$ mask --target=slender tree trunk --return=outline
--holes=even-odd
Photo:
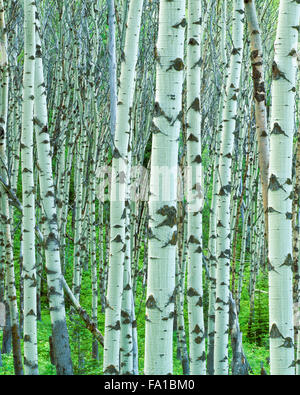
[[[11,322],[10,309],[9,305],[6,300],[5,302],[4,300],[5,310],[5,325],[3,329],[2,346],[2,354],[10,354],[12,345],[12,333]]]
[[[131,152],[131,148],[129,147],[127,172],[128,176],[127,181],[126,199],[125,206],[126,210],[125,213],[126,217],[125,234],[125,246],[126,246],[124,259],[123,282],[123,287],[121,311],[121,321],[120,344],[120,374],[133,374],[133,349],[132,336],[133,332],[132,321],[132,312],[131,310],[133,306],[132,301],[132,290],[131,267],[131,252],[130,223],[130,196]]]
[[[187,246],[188,266],[187,293],[189,324],[189,343],[190,369],[192,375],[206,374],[205,341],[205,333],[203,313],[202,265],[202,210],[203,200],[202,177],[201,138],[201,124],[200,83],[200,73],[199,69],[201,56],[201,28],[200,23],[202,15],[201,2],[197,1],[189,0],[188,5],[188,35],[187,39],[188,43],[187,52],[187,121],[188,125],[187,148],[187,163],[188,167],[187,194],[188,238]]]
[[[178,343],[178,352],[180,357],[183,373],[185,375],[189,375],[190,373],[189,355],[188,354],[186,337],[185,324],[184,310],[186,275],[186,246],[187,226],[187,222],[185,218],[184,208],[182,202],[179,202],[178,207],[179,211],[178,216],[178,243],[177,247],[178,251],[176,263],[176,280],[175,282],[177,291],[176,292],[176,315]]]
[[[69,299],[72,305],[76,310],[79,315],[83,320],[87,328],[93,335],[98,342],[103,346],[104,346],[104,340],[103,336],[95,324],[94,321],[86,312],[80,305],[78,301],[70,289],[63,276],[62,279],[62,284],[64,291]]]
[[[229,297],[230,308],[229,313],[230,314],[229,321],[230,330],[231,338],[232,354],[233,354],[231,366],[232,366],[232,375],[248,375],[251,369],[244,353],[242,345],[242,333],[240,330],[237,311],[235,302],[232,294],[230,292]]]
[[[50,146],[50,140],[48,130],[48,120],[45,85],[43,73],[42,52],[38,19],[36,19],[36,40],[34,94],[35,98],[34,105],[34,118],[36,129],[36,136],[37,152],[39,168],[39,179],[41,196],[44,212],[44,239],[48,292],[52,331],[56,369],[57,375],[72,375],[73,372],[68,333],[66,322],[65,305],[62,284],[62,277],[60,259],[57,218],[52,171],[52,160]]]
[[[118,96],[116,127],[114,139],[114,148],[112,164],[112,176],[110,210],[110,257],[108,274],[107,293],[107,299],[105,315],[105,338],[103,368],[105,374],[119,374],[120,331],[121,306],[123,286],[123,267],[125,255],[126,243],[125,239],[126,213],[125,205],[127,180],[127,164],[128,146],[131,130],[131,111],[133,104],[133,100],[135,85],[135,70],[137,59],[141,17],[143,5],[143,0],[132,0],[130,4],[126,31],[124,60],[122,59],[120,82],[120,86]]]
[[[132,344],[133,364],[133,372],[134,376],[139,374],[138,357],[138,340],[137,327],[137,323],[135,313],[135,304],[134,299],[133,292],[131,292],[132,304],[131,312],[132,330]]]
[[[114,0],[107,0],[108,12],[109,37],[109,75],[110,97],[110,129],[112,141],[114,141],[115,129],[116,125],[117,105],[117,74],[116,53],[115,30],[115,9]]]
[[[0,169],[0,174],[6,182],[7,179],[7,123],[8,101],[8,90],[9,78],[7,52],[7,40],[5,22],[5,12],[3,0],[0,3],[0,61],[1,73],[0,108],[0,152],[1,156]],[[11,323],[9,305],[7,302],[7,294],[8,284],[5,288],[5,276],[6,270],[5,266],[6,260],[6,252],[10,245],[6,239],[6,229],[10,224],[10,217],[7,212],[8,202],[5,190],[1,184],[0,187],[0,201],[1,215],[0,224],[1,228],[0,233],[0,302],[5,304],[5,318],[6,324],[3,329],[2,350],[3,354],[9,354],[11,351]]]
[[[76,196],[75,201],[75,224],[74,239],[73,278],[72,291],[79,302],[80,297],[82,274],[83,259],[84,247],[84,236],[83,227],[84,223],[83,208],[83,194],[84,172],[84,166],[85,168],[84,160],[86,148],[85,128],[81,124],[81,134],[79,138],[79,145],[80,159],[76,162],[75,167],[74,175],[75,191]]]
[[[300,6],[299,1],[281,0],[279,8],[279,18],[275,43],[275,55],[272,70],[273,77],[272,86],[272,99],[270,145],[269,194],[268,193],[269,207],[269,304],[270,343],[270,363],[271,375],[295,375],[294,358],[294,344],[292,270],[293,259],[292,242],[292,172],[293,148],[293,138],[295,130],[294,117],[296,83],[298,32],[297,28],[299,24]]]
[[[160,2],[158,39],[156,50],[157,67],[155,108],[153,128],[150,181],[149,214],[149,240],[148,277],[146,305],[145,371],[145,375],[156,374],[173,374],[173,325],[175,290],[175,277],[177,206],[178,141],[181,122],[180,118],[182,103],[182,97],[184,41],[184,34],[186,22],[185,15],[185,0],[174,0]]]
[[[13,350],[14,366],[15,375],[23,375],[22,358],[21,352],[17,302],[14,267],[13,250],[13,242],[11,236],[11,232],[12,220],[10,214],[9,201],[7,192],[1,184],[0,187],[0,197],[2,202],[1,221],[3,225],[3,236],[5,265],[6,301],[7,299],[6,309],[9,305],[9,312],[11,320],[11,334]],[[9,78],[7,52],[7,39],[4,15],[5,8],[2,0],[0,3],[0,65],[2,73],[1,78],[0,105],[0,155],[1,159],[0,164],[0,173],[6,185],[8,183],[7,137],[7,123],[8,101],[8,90]]]
[[[222,83],[221,92],[221,96],[219,104],[219,114],[216,135],[213,180],[213,185],[209,225],[209,244],[208,248],[209,252],[209,296],[208,327],[207,331],[208,335],[207,364],[207,374],[212,375],[214,374],[214,348],[215,326],[215,311],[216,289],[216,272],[217,262],[216,249],[217,227],[217,195],[220,187],[219,172],[219,163],[221,139],[222,123],[222,108],[225,96],[225,87]],[[227,68],[226,38],[227,6],[227,0],[223,0],[222,9],[222,22],[221,41],[222,71],[221,75],[225,75]]]
[[[295,305],[296,311],[294,312],[295,314],[295,320],[294,324],[296,327],[298,331],[297,340],[296,339],[297,343],[296,366],[296,374],[299,375],[300,375],[300,305],[299,307],[300,299],[300,288],[298,288],[298,301]],[[298,255],[298,260],[297,275],[300,276],[300,268],[299,261],[299,257]],[[300,251],[300,238],[298,238],[298,248]]]
[[[95,224],[96,226],[96,212],[95,203],[96,197],[95,193],[96,185],[96,178],[93,170],[90,175],[90,223],[90,243],[91,265],[91,270],[92,292],[92,319],[96,327],[98,326],[98,272],[96,250],[96,240],[97,242]],[[98,344],[95,339],[93,342],[92,352],[93,358],[97,359],[99,358],[98,349]],[[94,167],[95,161],[95,156],[92,162],[92,166]]]
[[[231,169],[234,135],[236,123],[238,94],[240,87],[240,79],[243,50],[244,4],[242,0],[234,0],[232,36],[232,47],[230,60],[229,73],[227,80],[226,95],[223,111],[223,119],[219,168],[220,184],[220,189],[218,193],[217,204],[217,257],[218,261],[217,265],[216,288],[215,321],[214,374],[219,375],[228,375],[228,346],[229,292],[230,270],[230,212],[231,178]]]
[[[254,90],[255,115],[256,123],[256,130],[258,145],[258,152],[263,201],[265,225],[265,237],[267,242],[268,232],[268,215],[267,211],[268,207],[268,179],[269,157],[269,140],[267,124],[266,102],[266,98],[264,76],[264,70],[263,51],[261,39],[260,29],[257,17],[256,10],[255,0],[245,0],[245,10],[250,36],[251,52],[252,75]]]
[[[36,276],[35,247],[35,194],[33,156],[33,137],[34,125],[33,121],[34,101],[35,55],[35,5],[29,0],[24,0],[24,30],[25,34],[24,45],[24,63],[23,86],[22,130],[21,145],[22,187],[22,193],[23,215],[22,219],[23,237],[23,260],[24,282],[24,358],[25,374],[30,375],[38,375],[37,336]]]
[[[292,207],[292,212],[293,218],[292,222],[293,242],[293,275],[294,279],[293,284],[293,297],[294,303],[299,303],[299,269],[299,251],[298,246],[299,242],[300,220],[299,213],[300,190],[300,124],[297,133],[297,139],[295,153],[296,160],[295,167],[295,176],[293,192],[294,192]]]

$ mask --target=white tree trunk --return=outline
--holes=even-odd
[[[133,99],[135,87],[135,69],[137,61],[140,27],[143,4],[143,0],[132,0],[129,6],[129,10],[126,33],[124,52],[124,58],[121,65],[120,86],[118,96],[116,127],[114,139],[114,148],[112,164],[111,194],[110,207],[110,254],[107,289],[107,296],[105,316],[105,337],[103,367],[105,374],[119,374],[120,329],[120,320],[123,285],[123,266],[124,262],[126,245],[125,240],[125,221],[126,217],[125,212],[126,189],[127,181],[127,161],[129,137],[131,132],[130,127],[131,109],[133,105]]]
[[[258,145],[259,164],[260,170],[260,176],[262,188],[263,201],[265,218],[265,232],[266,238],[268,233],[268,216],[267,212],[268,204],[268,179],[269,157],[269,139],[267,127],[266,98],[264,78],[264,68],[262,43],[259,24],[257,18],[255,0],[250,1],[245,1],[245,10],[251,42],[251,52],[252,74],[254,89],[255,115],[256,123],[256,129]]]
[[[3,277],[5,272],[6,294],[4,299],[8,302],[5,307],[9,306],[9,313],[6,314],[6,318],[10,318],[11,322],[6,324],[11,329],[14,359],[14,370],[16,375],[23,375],[22,360],[20,342],[18,310],[15,280],[13,248],[13,241],[11,237],[11,231],[12,219],[9,204],[9,200],[7,192],[1,182],[0,186],[1,212],[1,225],[2,229],[1,252],[0,258],[3,263]],[[5,8],[2,0],[0,2],[0,64],[1,70],[0,109],[0,176],[5,184],[9,185],[7,174],[8,165],[7,150],[7,126],[8,104],[9,73],[8,70],[7,45],[7,38],[4,14]],[[1,284],[4,288],[4,276],[1,280]]]
[[[226,88],[226,94],[223,111],[223,121],[221,135],[221,144],[219,168],[220,188],[217,199],[217,257],[216,288],[215,321],[214,375],[228,375],[228,357],[229,305],[230,258],[230,210],[231,172],[232,154],[237,111],[237,101],[240,84],[240,79],[243,48],[244,6],[244,1],[240,0],[234,0],[232,35],[232,49],[231,53],[229,71]]]
[[[164,1],[160,2],[158,39],[156,50],[156,56],[157,64],[155,109],[153,127],[149,206],[149,243],[148,276],[146,307],[145,371],[145,375],[162,374],[172,374],[173,368],[172,352],[173,348],[173,325],[175,290],[175,265],[177,232],[176,228],[177,218],[177,182],[178,160],[178,145],[182,99],[184,40],[184,35],[186,22],[185,15],[185,0],[175,0],[173,1]]]
[[[54,190],[54,183],[52,173],[52,162],[49,133],[48,132],[48,120],[45,83],[43,73],[42,53],[41,42],[39,32],[39,22],[36,18],[36,40],[34,94],[35,98],[34,105],[34,118],[36,130],[36,138],[39,173],[39,180],[41,197],[44,213],[44,227],[43,225],[46,265],[46,269],[52,333],[55,355],[56,371],[58,375],[71,375],[73,371],[69,344],[69,340],[66,322],[65,308],[60,258],[56,204]]]
[[[217,227],[217,195],[220,187],[219,184],[219,159],[221,139],[222,121],[222,110],[224,102],[225,92],[225,85],[223,82],[221,89],[221,95],[219,105],[219,113],[215,141],[215,151],[212,195],[209,228],[209,243],[208,247],[209,253],[209,300],[208,323],[207,333],[208,337],[207,362],[207,374],[213,375],[214,369],[214,346],[215,324],[215,311],[216,289],[216,272],[217,262],[216,249]],[[225,73],[227,70],[226,36],[227,4],[227,0],[223,0],[221,13],[222,17],[222,24],[220,48],[221,52],[222,65],[221,75],[226,82]]]
[[[189,342],[190,370],[192,375],[206,374],[205,339],[205,332],[203,314],[202,264],[202,216],[203,194],[202,181],[201,132],[200,74],[201,42],[201,18],[202,16],[201,1],[189,0],[188,4],[187,67],[187,121],[188,125],[187,136],[187,169],[188,173],[187,184],[187,203],[188,225],[187,255],[188,259],[187,295],[189,326]]]
[[[293,150],[293,138],[295,130],[294,116],[295,110],[295,96],[297,60],[298,31],[300,11],[299,1],[281,0],[279,8],[279,18],[275,43],[274,47],[275,53],[272,69],[273,76],[270,145],[269,190],[268,196],[269,228],[269,313],[270,335],[270,367],[271,375],[288,375],[295,374],[294,359],[294,346],[292,272],[292,172]]]
[[[24,0],[24,30],[25,34],[24,43],[24,58],[23,91],[22,124],[21,149],[22,185],[23,217],[22,216],[23,240],[23,260],[24,282],[24,356],[25,374],[34,375],[38,374],[37,337],[37,317],[36,294],[36,273],[35,250],[35,193],[33,155],[33,135],[34,125],[33,121],[34,101],[35,51],[35,4],[30,0]]]

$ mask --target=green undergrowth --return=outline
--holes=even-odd
[[[102,374],[103,349],[99,344],[99,361],[92,358],[92,343],[93,339],[90,333],[85,327],[79,316],[71,311],[68,301],[66,301],[67,313],[67,319],[74,372],[77,375],[97,375]],[[259,346],[256,338],[249,340],[247,337],[247,332],[249,312],[249,297],[247,293],[247,283],[249,276],[249,271],[246,267],[240,314],[240,326],[243,333],[243,345],[246,356],[254,375],[260,374],[261,364],[262,361],[268,373],[268,366],[266,362],[268,355],[268,347],[267,336],[263,337]],[[51,334],[51,327],[50,314],[47,305],[47,300],[44,283],[44,290],[42,298],[42,320],[38,322],[38,339],[39,373],[42,375],[55,375],[55,367],[50,363],[49,346],[49,337]],[[136,303],[136,313],[138,332],[139,354],[139,373],[143,375],[145,336],[145,290],[142,285],[142,277],[139,277],[137,288]],[[90,315],[91,311],[91,285],[90,270],[83,271],[81,297],[80,302],[83,308],[85,308]],[[8,355],[2,355],[3,366],[0,370],[0,375],[9,375],[13,374],[13,361],[12,354]],[[181,361],[176,358],[177,347],[176,336],[174,332],[174,375],[182,375]],[[258,291],[256,299],[256,319],[258,316],[258,297],[266,300],[260,300],[262,313],[267,310],[267,305],[266,294]],[[99,330],[104,334],[104,315],[99,305]],[[257,289],[266,290],[266,280],[264,276],[260,276],[257,285]],[[66,278],[70,285],[71,271],[67,269]],[[229,359],[231,362],[231,348],[229,345]],[[187,323],[187,310],[185,304],[185,317]],[[2,332],[0,332],[0,339],[2,342]]]
[[[270,368],[266,362],[269,355],[268,346],[268,287],[267,274],[264,270],[260,270],[256,286],[255,301],[254,323],[249,334],[248,325],[250,308],[249,303],[249,297],[250,259],[247,254],[246,259],[239,319],[240,327],[243,334],[243,348],[254,375],[259,375],[262,361],[268,373]],[[102,374],[103,349],[99,344],[99,359],[95,360],[92,356],[92,346],[93,338],[78,315],[71,312],[71,307],[68,300],[66,300],[67,319],[74,372],[77,375],[97,375]],[[39,371],[40,375],[56,375],[55,368],[50,362],[49,345],[49,337],[51,333],[51,324],[47,296],[46,282],[44,277],[42,283],[42,320],[38,322],[38,341]],[[144,255],[144,250],[142,244],[139,265],[140,273],[137,284],[136,301],[136,315],[138,332],[139,360],[139,374],[143,374],[145,339],[145,308],[146,290],[143,286],[142,264]],[[91,305],[92,293],[90,268],[82,271],[82,282],[80,302],[84,309],[91,315]],[[20,222],[20,216],[16,212],[15,220],[14,250],[17,294],[19,300],[19,267],[18,260],[20,245],[20,227],[16,225]],[[72,279],[73,245],[67,239],[66,256],[66,271],[65,278],[71,287]],[[2,355],[3,365],[0,369],[0,375],[10,375],[14,373],[12,355]],[[177,348],[176,333],[174,333],[174,352],[173,357],[174,365],[173,374],[178,375],[182,374],[181,362],[176,358]],[[99,296],[98,321],[99,330],[104,334],[104,314],[101,309]],[[208,285],[205,279],[204,284],[204,313],[207,318],[208,300]],[[208,229],[208,213],[204,212],[204,229]],[[185,300],[185,311],[186,333],[188,333],[187,305]],[[68,226],[68,233],[72,236],[71,217],[69,217]],[[204,232],[205,245],[207,245],[207,232]],[[231,348],[229,344],[229,362],[231,362]],[[240,250],[240,240],[238,240],[237,249]],[[2,345],[2,333],[0,329],[0,341]],[[99,236],[97,228],[97,241]]]

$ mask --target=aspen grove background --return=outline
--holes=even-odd
[[[0,375],[169,375],[300,375],[300,265],[300,129],[299,124],[300,0],[0,0]]]

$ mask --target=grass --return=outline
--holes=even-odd
[[[101,346],[99,346],[99,360],[92,359],[92,343],[93,339],[91,334],[84,326],[80,318],[77,314],[70,315],[69,308],[67,308],[68,311],[67,322],[69,330],[70,343],[72,355],[74,374],[81,375],[97,375],[102,374],[102,367],[103,351]],[[267,338],[263,345],[258,346],[253,339],[251,341],[246,337],[249,312],[249,299],[246,286],[249,276],[249,268],[246,268],[245,277],[245,285],[242,296],[240,318],[240,325],[241,329],[244,334],[243,341],[244,350],[254,374],[260,374],[260,363],[262,360],[267,371],[269,366],[265,363],[268,356],[268,349]],[[42,375],[56,375],[54,366],[50,363],[49,348],[49,337],[51,334],[51,325],[50,316],[45,295],[42,296],[42,320],[38,322],[38,339],[39,373]],[[143,358],[145,341],[144,337],[145,331],[145,291],[142,286],[142,279],[139,278],[137,289],[136,304],[136,309],[138,328],[139,354],[139,373],[142,374],[144,362]],[[91,281],[89,271],[84,271],[82,279],[81,304],[90,314],[91,288]],[[2,355],[3,366],[0,370],[0,375],[11,375],[14,373],[13,368],[13,359],[12,354],[8,355]],[[174,333],[174,375],[178,375],[182,374],[181,362],[176,357],[176,336]],[[99,305],[99,330],[104,334],[104,315],[101,311],[101,307]],[[258,282],[258,288],[266,289],[266,281],[265,276],[261,275]],[[69,270],[65,276],[70,283],[71,274]],[[256,302],[258,307],[258,297],[266,299],[265,294],[260,295],[258,294]],[[267,309],[267,300],[263,300],[263,310]],[[229,346],[229,360],[231,360],[231,351]],[[185,308],[185,317],[187,323],[187,312]],[[0,340],[2,340],[2,334],[0,331]]]
[[[260,363],[264,361],[264,366],[268,373],[269,368],[265,362],[269,355],[268,346],[268,298],[267,294],[268,286],[266,273],[260,271],[257,282],[256,288],[262,291],[256,293],[255,308],[255,323],[251,338],[248,337],[249,301],[248,287],[250,275],[249,263],[246,261],[239,319],[240,327],[243,334],[243,342],[244,350],[254,374],[260,374]],[[102,374],[103,349],[99,344],[99,361],[92,358],[92,336],[86,328],[77,314],[70,314],[70,306],[66,300],[67,314],[67,323],[69,330],[70,344],[73,364],[74,374],[95,375]],[[51,333],[51,324],[46,292],[46,283],[43,279],[42,306],[42,320],[38,322],[38,341],[39,373],[43,375],[56,375],[55,368],[50,362],[49,347],[49,337]],[[146,292],[142,284],[142,277],[138,277],[136,299],[136,314],[138,333],[139,359],[139,373],[143,375],[145,339],[145,306]],[[82,283],[80,304],[91,314],[91,281],[90,270],[82,272]],[[17,294],[19,286],[19,267],[18,263],[20,230],[17,226],[14,238],[14,247]],[[66,251],[67,261],[65,277],[69,285],[72,284],[73,245],[68,245]],[[12,354],[8,355],[2,355],[3,366],[0,370],[0,375],[14,375]],[[174,366],[173,371],[174,375],[182,374],[181,362],[176,357],[177,352],[176,343],[176,336],[174,332],[174,349],[173,356]],[[98,328],[104,335],[104,314],[98,306]],[[206,318],[208,305],[207,298],[207,283],[205,283],[204,298],[204,310]],[[186,334],[188,330],[187,307],[185,303]],[[143,247],[142,245],[139,264],[141,269],[143,260]],[[231,359],[231,350],[229,345],[229,363]],[[2,343],[2,331],[0,331],[0,340]],[[21,218],[15,218],[17,222]],[[71,217],[68,222],[71,223]]]

